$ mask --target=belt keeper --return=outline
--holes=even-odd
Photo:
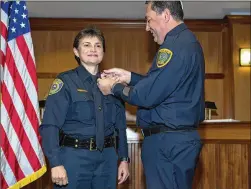
[[[65,137],[66,135],[62,133],[61,132],[59,136],[60,138],[60,144],[65,144],[64,143]],[[61,145],[63,146],[65,145]]]

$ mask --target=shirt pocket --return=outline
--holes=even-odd
[[[73,96],[72,95],[73,107],[72,111],[73,113],[73,117],[78,120],[81,121],[87,120],[89,121],[93,121],[94,117],[95,117],[94,112],[94,105],[93,98],[87,93],[78,93]]]
[[[105,96],[104,100],[104,104],[105,112],[104,110],[105,123],[109,125],[114,125],[116,122],[116,116],[117,114],[116,109],[116,105],[115,101],[112,97],[108,96]]]

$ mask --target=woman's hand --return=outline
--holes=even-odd
[[[126,181],[130,174],[129,173],[129,169],[128,162],[124,161],[120,162],[120,164],[118,170],[118,184],[120,184]]]
[[[68,179],[66,171],[64,167],[65,166],[55,166],[57,167],[53,167],[51,170],[51,174],[52,182],[56,184],[61,186],[69,184],[68,183]]]

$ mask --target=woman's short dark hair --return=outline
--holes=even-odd
[[[103,33],[99,29],[94,26],[91,26],[87,27],[79,32],[76,36],[73,43],[73,47],[77,49],[79,47],[79,43],[82,38],[89,37],[96,37],[101,41],[103,48],[104,53],[105,51],[105,39]],[[75,55],[75,59],[76,59],[79,65],[80,63],[81,65],[80,58]]]
[[[161,14],[165,9],[168,9],[173,18],[177,21],[183,21],[184,15],[183,9],[182,6],[181,1],[173,1],[169,0],[171,1],[146,1],[145,4],[147,4],[151,3],[151,9],[157,13],[157,14]]]

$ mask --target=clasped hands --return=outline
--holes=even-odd
[[[105,69],[101,75],[101,79],[100,77],[97,81],[97,84],[100,90],[103,94],[103,95],[107,95],[112,94],[112,88],[116,83],[120,83],[125,84],[125,85],[129,83],[131,78],[131,72],[118,68],[111,68],[113,69],[106,70]]]

